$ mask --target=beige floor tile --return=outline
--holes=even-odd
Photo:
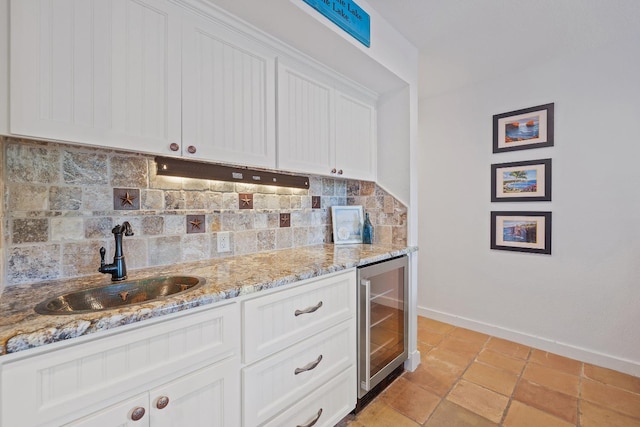
[[[520,375],[526,363],[526,360],[516,358],[488,349],[483,349],[478,356],[476,360]]]
[[[417,335],[417,341],[433,346],[436,346],[442,342],[445,336],[443,334],[424,329],[420,330],[419,328]]]
[[[518,375],[495,367],[478,362],[473,362],[463,375],[463,378],[476,384],[485,387],[508,397],[511,395],[518,379]]]
[[[368,427],[419,427],[419,424],[418,424],[396,411],[380,399],[376,399],[365,408],[356,418],[356,422]]]
[[[436,347],[423,359],[426,367],[433,367],[444,371],[453,373],[459,376],[463,373],[465,369],[469,366],[470,360],[469,358],[454,352],[446,350],[440,347]]]
[[[526,405],[517,401],[513,401],[510,406],[507,415],[503,424],[504,427],[575,427],[575,424],[573,424],[555,417],[547,413]]]
[[[564,420],[575,424],[577,422],[578,402],[577,398],[541,386],[522,379],[518,384],[512,398],[527,405],[551,414]]]
[[[553,369],[533,363],[529,363],[526,367],[522,376],[522,378],[545,387],[574,397],[578,397],[579,381],[579,377],[575,376]]]
[[[403,378],[399,378],[390,386],[389,386],[381,396],[381,399],[391,407],[397,411],[420,424],[424,423],[441,401],[440,397]]]
[[[458,339],[483,344],[490,338],[490,336],[482,333],[463,328],[457,328],[449,335]]]
[[[467,341],[459,339],[449,335],[438,345],[438,348],[444,349],[455,353],[461,355],[466,355],[470,359],[474,358],[479,352],[483,348],[483,343]]]
[[[612,370],[584,363],[584,376],[593,380],[621,388],[625,390],[640,394],[640,377],[636,377]]]
[[[433,348],[434,350],[434,346],[426,344],[422,342],[418,341],[417,344],[417,348],[421,355],[421,358],[424,358]]]
[[[464,380],[461,380],[453,389],[446,399],[473,412],[495,423],[499,423],[502,418],[505,409],[508,403],[509,399],[504,396],[480,386]]]
[[[443,334],[449,333],[455,329],[455,326],[435,320],[422,317],[418,316],[418,330],[422,329]]]
[[[487,343],[485,347],[488,349],[513,357],[521,359],[527,359],[529,355],[531,348],[527,346],[502,339],[494,337],[491,337]]]
[[[477,414],[474,413],[449,401],[443,400],[427,423],[423,426],[428,427],[497,427],[498,425]]]
[[[440,370],[435,368],[429,368],[422,364],[413,372],[406,372],[402,377],[432,392],[441,397],[445,396],[458,379],[458,375]]]
[[[533,349],[528,362],[532,362],[577,376],[581,375],[582,369],[582,362],[581,362],[551,353],[535,349]]]
[[[586,401],[582,401],[580,407],[580,427],[640,427],[640,419],[635,418],[631,418],[627,416],[596,405]]]
[[[582,386],[582,391],[581,395],[582,399],[595,403],[608,408],[614,411],[622,413],[636,418],[640,418],[640,394],[633,393],[611,386],[587,379],[583,379]]]

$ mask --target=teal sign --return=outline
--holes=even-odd
[[[352,0],[302,0],[306,3],[318,11],[367,47],[370,47],[370,16]]]

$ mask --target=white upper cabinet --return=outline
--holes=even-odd
[[[328,175],[335,166],[335,150],[334,111],[332,107],[333,97],[333,89],[298,72],[279,63],[278,65],[278,167],[283,169]]]
[[[115,0],[107,2],[99,0],[70,1],[15,0],[11,2],[10,89],[10,132],[14,134],[146,151],[156,151],[159,147],[180,141],[180,14],[172,2],[158,0]]]
[[[278,63],[278,167],[282,169],[354,179],[375,180],[376,163],[376,123],[375,119],[376,111],[374,101],[357,99],[344,93],[333,85],[312,77],[284,64]]]
[[[264,55],[265,49],[246,37],[228,27],[189,13],[183,21],[183,116],[183,143],[182,152],[184,156],[217,160],[233,163],[254,165],[274,168],[276,155],[275,136],[275,55]],[[189,147],[194,147],[196,151],[192,153]]]
[[[373,105],[360,101],[336,90],[336,166],[338,171],[343,170],[348,177],[354,177],[371,181],[375,180],[376,174],[376,111]]]

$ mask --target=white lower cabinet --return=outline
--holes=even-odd
[[[252,427],[267,425],[272,426],[316,425],[332,426],[352,410],[356,403],[356,275],[355,270],[318,279],[312,279],[302,282],[297,286],[243,302],[244,356],[245,365],[242,370],[243,426]]]
[[[183,427],[188,427],[332,426],[350,412],[356,405],[356,271],[352,270],[301,281],[281,288],[243,296],[218,305],[197,308],[126,326],[0,357],[0,427]]]
[[[7,356],[2,356],[0,391],[1,400],[0,427],[15,427],[59,426],[63,425],[86,426],[236,426],[240,424],[239,361],[239,304],[232,303],[215,307],[196,309],[165,316],[150,324],[135,324],[113,330],[105,335],[97,334]],[[163,396],[168,398],[168,404],[162,409],[157,408]]]
[[[81,419],[64,425],[67,427],[93,427],[124,426],[139,427],[143,426],[156,427],[174,427],[178,426],[201,427],[210,427],[233,426],[237,424],[240,409],[239,398],[238,360],[235,358],[200,370],[154,389],[147,393],[139,395]]]

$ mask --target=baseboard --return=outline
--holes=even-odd
[[[417,315],[448,323],[452,325],[469,329],[539,349],[584,362],[640,377],[640,362],[620,358],[610,355],[541,337],[503,327],[482,322],[448,313],[422,307],[417,307]]]
[[[421,357],[420,352],[417,350],[413,351],[415,352],[409,353],[408,359],[404,362],[404,369],[407,371],[411,372],[415,371],[420,363]]]

